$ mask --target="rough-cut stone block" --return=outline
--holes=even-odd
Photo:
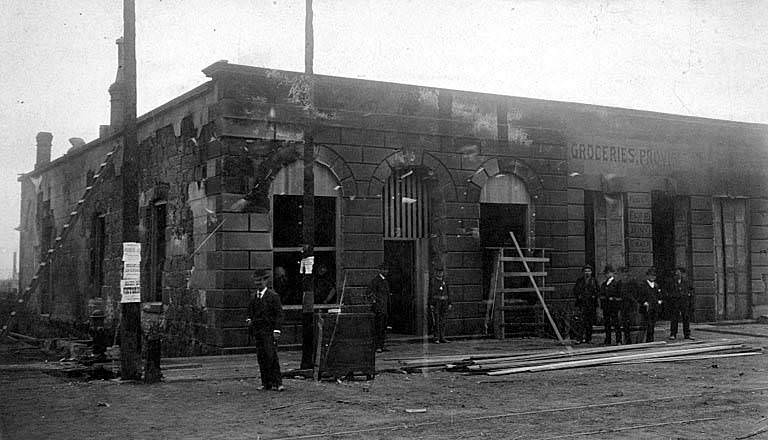
[[[204,304],[206,307],[219,308],[234,308],[247,307],[250,297],[249,291],[245,289],[235,290],[209,289],[205,291],[205,299]]]
[[[220,270],[215,271],[216,285],[216,289],[245,289],[249,288],[253,285],[252,276],[252,270]]]
[[[344,208],[343,215],[360,216],[380,216],[382,205],[381,198],[365,198],[367,199],[357,198],[353,200],[347,199],[344,200]]]
[[[272,246],[271,239],[271,234],[267,233],[251,232],[223,232],[217,234],[217,248],[223,250],[271,250]]]
[[[460,218],[475,219],[479,218],[479,204],[455,203],[446,203],[446,217],[451,218]]]
[[[272,252],[265,252],[250,252],[250,269],[262,269],[266,268],[271,269],[273,262],[273,256]]]
[[[462,236],[460,237],[452,236],[446,238],[446,250],[450,252],[457,251],[477,251],[480,249],[480,245],[479,241],[471,237],[466,237]]]
[[[341,137],[342,143],[352,145],[362,145],[383,147],[385,144],[385,136],[384,132],[371,130],[359,129],[352,129],[344,128],[341,132]]]
[[[271,225],[271,221],[270,214],[266,213],[263,214],[259,213],[253,213],[249,215],[249,230],[252,232],[269,232],[272,230]]]
[[[247,312],[247,308],[208,308],[206,311],[207,324],[209,327],[222,328],[239,328],[243,327],[248,316]]]
[[[380,233],[378,234],[343,234],[344,245],[344,249],[349,250],[379,250],[383,249],[382,237]]]
[[[239,213],[223,213],[217,215],[219,223],[221,226],[220,231],[248,231],[249,227],[249,214]]]

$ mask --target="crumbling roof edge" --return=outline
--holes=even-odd
[[[316,74],[313,76],[335,80],[343,79],[354,82],[387,84],[408,87],[422,87],[461,93],[480,95],[499,100],[506,99],[511,99],[546,105],[556,104],[582,111],[586,110],[593,111],[608,111],[623,115],[675,122],[706,124],[716,124],[761,130],[768,130],[768,124],[720,119],[697,116],[692,116],[621,107],[617,107],[568,101],[551,100],[466,90],[449,89],[427,85],[411,84],[327,75]],[[204,74],[214,79],[219,75],[223,73],[246,75],[256,75],[265,77],[272,76],[276,72],[292,75],[304,75],[300,72],[236,64],[223,60],[212,64],[202,70]]]
[[[105,137],[99,137],[65,154],[38,168],[26,173],[20,174],[17,180],[20,181],[24,178],[30,176],[36,176],[60,164],[77,157],[95,147],[103,143],[119,139],[122,135],[122,129],[121,129]],[[208,81],[153,109],[137,118],[137,125],[139,125],[169,110],[182,103],[208,92],[212,87],[214,81]]]

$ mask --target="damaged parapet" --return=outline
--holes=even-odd
[[[111,109],[110,114],[110,131],[114,132],[122,127],[124,120],[125,83],[124,72],[124,59],[123,38],[118,38],[116,42],[118,49],[118,67],[115,82],[109,88]],[[100,135],[102,134],[100,129]]]
[[[53,136],[51,132],[39,132],[36,136],[36,158],[35,169],[37,169],[51,162],[51,158],[52,140]]]

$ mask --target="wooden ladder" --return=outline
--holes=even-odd
[[[494,337],[501,339],[510,336],[520,336],[543,335],[544,327],[542,305],[537,297],[536,288],[541,292],[553,292],[554,288],[545,286],[546,276],[546,264],[550,261],[546,254],[546,250],[542,248],[529,248],[521,251],[521,256],[515,248],[501,248],[498,254],[493,284],[494,290],[491,295],[494,301]],[[528,264],[530,274],[536,281],[536,287],[531,281],[524,262]]]

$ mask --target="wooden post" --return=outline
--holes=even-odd
[[[123,159],[122,174],[122,214],[123,242],[138,242],[138,189],[140,168],[137,164],[138,159],[136,121],[136,68],[135,45],[135,0],[123,0],[124,28],[124,93]],[[121,303],[120,343],[121,363],[120,372],[123,380],[137,380],[141,378],[141,328],[140,303]]]
[[[314,257],[314,236],[315,232],[314,203],[314,144],[313,140],[314,128],[314,116],[312,112],[314,101],[313,68],[313,51],[312,0],[306,0],[305,41],[305,73],[308,77],[309,83],[309,104],[310,110],[308,127],[304,134],[304,149],[303,160],[304,172],[302,221],[303,253],[302,258]],[[314,278],[313,274],[303,274],[303,316],[302,320],[303,332],[301,369],[313,369],[313,326]]]

